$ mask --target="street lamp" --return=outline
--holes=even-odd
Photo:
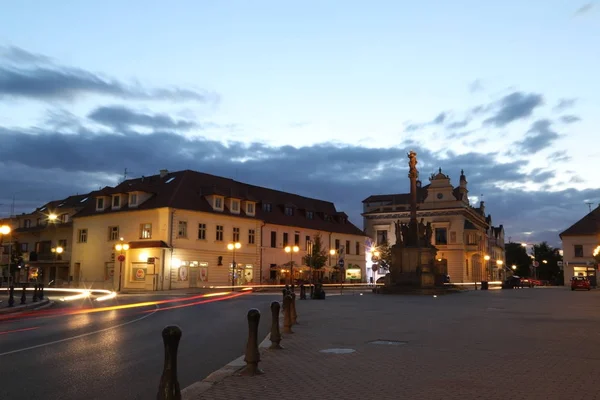
[[[118,260],[120,264],[119,267],[119,275],[118,290],[116,291],[120,292],[121,288],[122,276],[122,270],[123,262],[125,259],[125,253],[129,248],[129,244],[125,243],[123,243],[124,238],[120,238],[121,242],[116,244],[115,246],[115,250],[119,252]]]
[[[59,246],[58,246],[54,248],[51,248],[51,251],[54,255],[54,264],[53,266],[55,269],[56,270],[57,257],[64,252],[64,251],[63,247]]]
[[[58,216],[57,215],[52,213],[52,215],[51,213],[48,217],[48,220],[53,221],[53,222],[57,220]]]
[[[502,268],[504,262],[502,261],[504,260],[496,260],[496,263],[499,270],[498,273],[499,271],[499,279],[500,277],[500,272],[502,272],[503,277],[504,275],[504,270]]]
[[[2,225],[1,227],[0,225],[0,234],[3,235],[8,235],[11,231],[11,230],[10,226],[6,225]]]
[[[293,246],[287,246],[284,248],[285,252],[290,254],[290,284],[293,289],[293,254],[298,252],[299,250],[299,246],[295,245]]]
[[[517,267],[517,265],[512,265],[512,267],[511,267],[513,271],[516,271]]]
[[[3,239],[3,236],[10,234],[11,230],[10,226],[6,225],[1,225],[0,228],[0,239]],[[10,271],[10,267],[12,254],[11,252],[12,248],[12,244],[13,243],[9,244],[8,267],[8,284],[10,284],[10,278],[11,274]],[[0,240],[0,245],[2,242],[2,240]],[[1,285],[1,280],[0,283]]]
[[[488,255],[484,255],[484,259],[486,262],[485,264],[488,277],[488,279],[492,280],[491,279],[491,273],[489,265],[489,261],[491,257]]]
[[[241,248],[241,243],[237,242],[233,243],[229,243],[227,246],[228,250],[230,250],[233,252],[232,263],[232,277],[231,279],[232,291],[234,290],[235,282],[235,267],[236,269],[235,252],[236,250]]]

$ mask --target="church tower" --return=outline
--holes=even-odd
[[[467,182],[466,177],[464,174],[464,170],[461,169],[460,182],[458,189],[458,192],[461,197],[460,198],[465,204],[469,205]]]

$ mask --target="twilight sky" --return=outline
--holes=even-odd
[[[122,1],[58,0],[53,2],[0,0],[0,216],[7,216],[14,195],[17,212],[30,211],[44,202],[118,183],[127,167],[130,177],[155,174],[160,168],[197,170],[332,201],[362,228],[361,201],[372,194],[408,191],[406,151],[417,150],[422,181],[440,166],[457,185],[460,168],[465,170],[473,203],[483,195],[494,225],[502,224],[512,241],[559,241],[557,234],[588,212],[587,202],[600,203],[600,189],[597,176],[600,93],[600,3],[571,0],[482,0],[360,1],[307,0],[301,2],[263,1]]]

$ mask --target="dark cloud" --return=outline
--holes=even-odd
[[[593,9],[594,5],[594,3],[592,2],[588,2],[576,10],[574,14],[575,16],[579,16],[584,15],[588,13]]]
[[[497,127],[503,127],[512,122],[521,119],[525,119],[531,116],[536,107],[543,105],[543,97],[539,94],[518,92],[514,92],[506,96],[496,103],[494,108],[496,108],[495,115],[485,120],[484,123],[493,125]]]
[[[565,115],[560,117],[561,122],[566,123],[564,124],[569,124],[581,121],[581,118],[575,115]]]
[[[20,49],[11,47],[3,51],[3,58],[0,58],[0,97],[16,97],[46,100],[72,100],[79,97],[92,94],[127,99],[174,101],[188,101],[211,102],[218,100],[217,96],[208,92],[174,87],[170,88],[148,88],[138,84],[127,84],[116,79],[101,76],[81,69],[56,65],[50,62],[47,57],[33,54]]]
[[[481,80],[477,79],[469,84],[469,91],[472,93],[479,92],[483,90],[484,89]]]
[[[559,100],[557,104],[554,106],[554,110],[557,111],[563,111],[571,108],[576,104],[577,100],[578,99],[572,98],[564,98]]]
[[[408,123],[405,128],[404,130],[407,132],[412,132],[424,128],[428,126],[436,125],[440,125],[442,124],[448,119],[449,115],[447,112],[441,112],[432,120],[428,122],[422,123]]]
[[[140,126],[152,128],[156,130],[164,129],[171,130],[187,130],[198,126],[195,122],[184,120],[175,120],[166,114],[157,114],[145,113],[133,110],[123,106],[103,106],[92,111],[88,116],[91,120],[104,125],[115,128],[119,130],[129,128],[133,126]]]
[[[554,162],[565,162],[571,160],[571,157],[567,154],[566,150],[561,150],[563,151],[558,151],[554,152],[548,156],[548,159]]]
[[[468,125],[470,121],[468,119],[464,119],[466,120],[452,122],[447,125],[447,128],[452,129],[457,129],[466,127]]]
[[[523,151],[534,154],[551,146],[554,141],[560,137],[558,133],[551,129],[552,123],[549,119],[542,119],[534,122],[523,140],[516,143]]]
[[[447,117],[447,113],[443,112],[439,114],[438,114],[431,123],[434,124],[438,125],[444,123]]]

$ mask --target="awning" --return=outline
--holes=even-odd
[[[156,248],[170,248],[170,247],[166,242],[162,241],[135,241],[133,242],[129,242],[130,249],[135,249]]]

